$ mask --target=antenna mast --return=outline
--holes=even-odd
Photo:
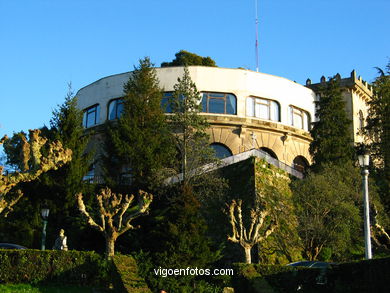
[[[255,0],[255,12],[256,20],[255,18],[256,32],[255,50],[256,60],[256,71],[259,72],[259,60],[258,43],[258,0]]]

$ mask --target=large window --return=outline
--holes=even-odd
[[[83,126],[86,128],[96,125],[99,123],[100,111],[100,107],[99,105],[95,105],[91,107],[84,110],[83,119]]]
[[[310,130],[310,117],[309,113],[301,109],[297,108],[293,106],[289,106],[290,125],[291,125],[297,128],[300,128],[305,130],[308,131]]]
[[[279,104],[275,101],[261,98],[249,97],[246,100],[246,115],[251,117],[255,117],[268,120],[276,121],[280,121],[280,109]]]
[[[206,113],[229,114],[235,115],[237,113],[236,108],[237,110],[237,105],[236,98],[235,96],[231,94],[219,93],[203,93],[202,104],[202,111]]]
[[[121,117],[123,110],[123,99],[116,99],[110,101],[108,109],[108,119],[111,120],[117,119]]]
[[[212,143],[210,146],[215,152],[216,157],[220,159],[226,158],[227,157],[232,156],[232,153],[229,148],[222,144],[218,143]]]

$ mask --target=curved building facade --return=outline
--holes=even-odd
[[[201,114],[205,116],[210,124],[210,143],[220,157],[224,157],[237,154],[252,149],[259,149],[286,164],[300,168],[310,164],[309,146],[311,139],[309,132],[310,124],[315,119],[315,92],[309,88],[284,78],[242,69],[231,69],[214,67],[190,66],[189,71],[192,79],[201,95],[200,102],[203,110]],[[77,94],[78,102],[78,107],[84,111],[84,127],[89,128],[96,127],[106,121],[119,118],[122,108],[123,86],[129,78],[131,72],[105,77],[79,90]],[[182,76],[184,71],[183,67],[168,67],[164,68],[156,68],[158,80],[165,93],[161,104],[173,90],[178,78]]]

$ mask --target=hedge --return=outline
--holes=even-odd
[[[115,255],[113,259],[113,280],[114,288],[119,292],[147,293],[151,292],[143,278],[139,276],[137,264],[133,257],[124,255]]]
[[[316,284],[316,280],[320,272],[319,270],[314,270],[305,268],[285,266],[273,265],[245,264],[235,264],[234,267],[235,274],[233,280],[233,284],[236,293],[244,292],[251,293],[265,292],[269,293],[278,292],[296,292],[299,287],[312,288],[313,286],[314,292],[319,292]],[[311,291],[303,291],[307,293]]]
[[[104,258],[98,254],[93,252],[71,251],[53,251],[49,250],[45,251],[35,250],[0,250],[0,283],[9,283],[13,284],[26,283],[32,284],[45,283],[51,283],[74,284],[103,286],[109,283],[110,265]]]
[[[319,292],[352,293],[371,293],[369,292],[382,293],[389,292],[390,270],[390,258],[382,258],[349,263],[345,263],[333,266],[328,269],[309,268],[271,265],[247,264],[235,264],[235,275],[233,279],[233,284],[236,293],[244,292],[251,293],[263,292],[263,293],[286,292],[296,292],[298,288],[300,292]],[[319,280],[326,283],[320,284]]]

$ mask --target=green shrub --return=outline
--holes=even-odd
[[[10,283],[14,284],[25,283],[33,284],[42,283],[59,283],[70,284],[93,285],[100,285],[107,284],[110,270],[110,266],[103,257],[93,252],[69,251],[59,251],[19,250],[0,250],[0,283]]]
[[[113,278],[114,288],[119,292],[128,292],[141,293],[151,292],[146,283],[144,279],[139,276],[137,264],[133,257],[124,255],[115,255],[113,259],[113,266],[114,264],[113,273]]]
[[[382,258],[349,263],[344,263],[335,268],[331,274],[330,279],[335,283],[335,292],[351,293],[368,292],[389,292],[390,268],[390,258]]]

